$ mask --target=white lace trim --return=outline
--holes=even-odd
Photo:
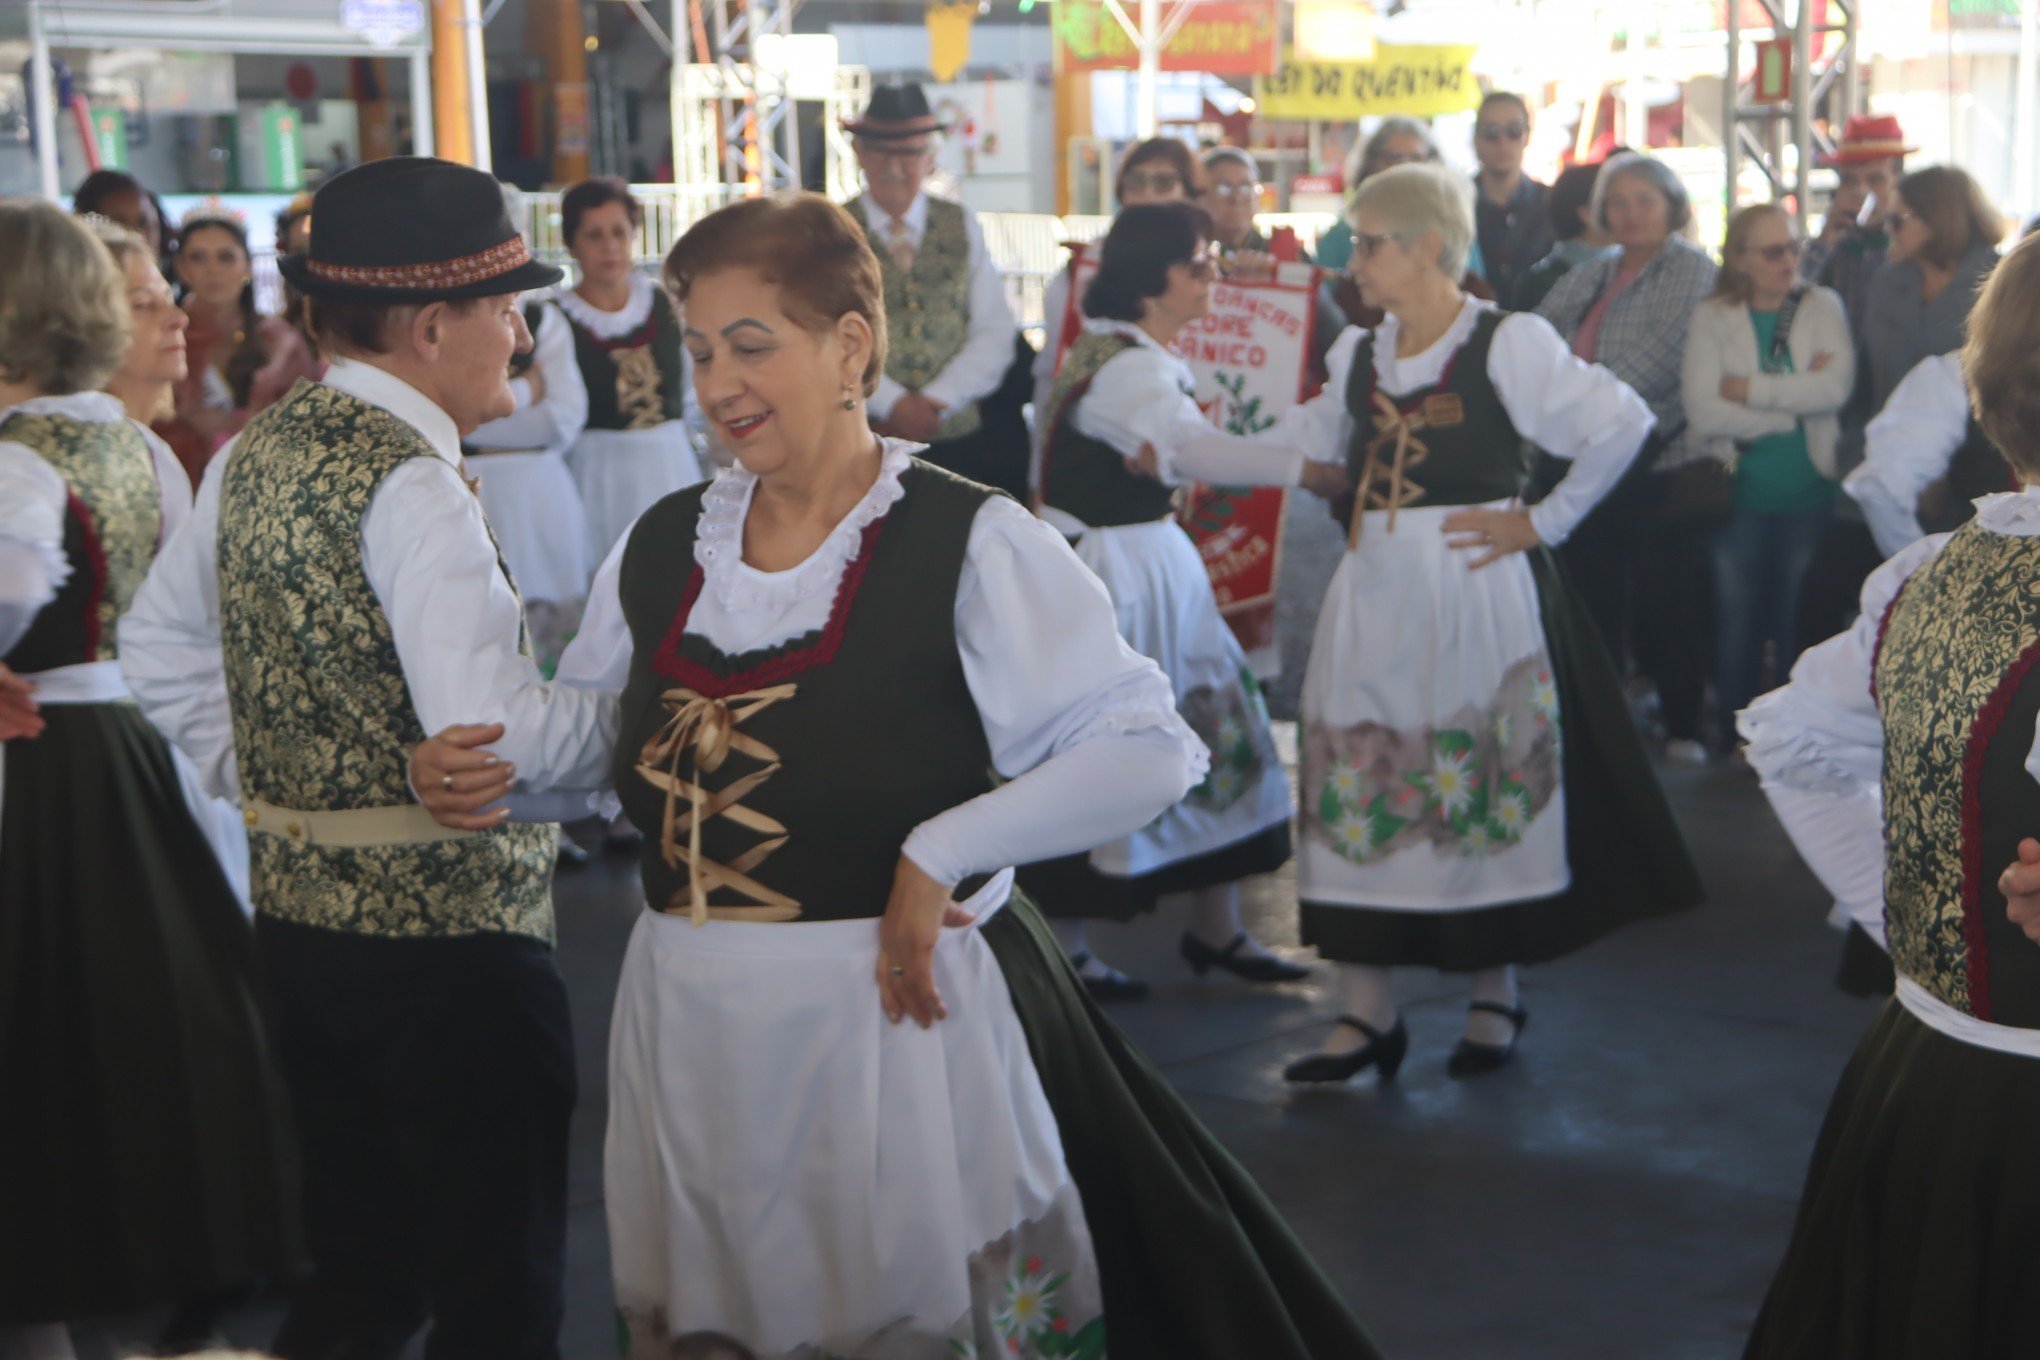
[[[32,398],[0,411],[0,418],[18,412],[32,414],[60,416],[93,423],[108,423],[127,420],[127,413],[117,398],[105,393],[95,391]]]
[[[903,494],[901,478],[919,444],[885,439],[881,467],[872,487],[806,560],[782,572],[764,572],[742,561],[742,531],[758,478],[738,464],[719,471],[704,494],[703,509],[697,528],[694,556],[719,604],[730,614],[758,617],[778,616],[799,601],[825,591],[833,595],[847,567],[857,554],[864,529],[887,513]]]
[[[583,329],[600,339],[608,340],[621,338],[640,328],[650,315],[658,284],[641,272],[633,271],[630,276],[630,296],[624,308],[613,312],[597,308],[571,289],[563,289],[554,297],[564,313]]]
[[[1191,787],[1203,782],[1210,769],[1211,751],[1178,712],[1169,683],[1159,671],[1144,670],[1131,673],[1088,698],[1092,711],[1065,737],[1056,742],[1056,751],[1068,750],[1090,739],[1117,736],[1134,736],[1180,753],[1189,767]]]
[[[1487,306],[1479,300],[1468,296],[1458,316],[1442,336],[1424,351],[1416,355],[1399,358],[1396,352],[1400,321],[1391,314],[1375,329],[1373,359],[1378,387],[1387,393],[1398,394],[1436,383],[1449,359],[1471,336],[1475,322]]]
[[[2020,537],[2040,535],[2040,487],[2030,486],[2021,491],[1989,494],[1976,500],[1977,522],[1991,532]]]

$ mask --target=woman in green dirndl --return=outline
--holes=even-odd
[[[294,1268],[297,1256],[292,1166],[282,1101],[257,1015],[250,931],[225,875],[187,805],[169,748],[130,702],[118,665],[117,624],[163,541],[190,510],[189,480],[110,395],[91,391],[119,365],[132,328],[122,270],[87,226],[48,204],[0,202],[0,1113],[0,1356],[68,1357],[66,1322],[167,1304]]]
[[[1006,496],[919,461],[914,445],[873,437],[864,410],[885,349],[879,267],[855,221],[826,199],[800,194],[734,204],[694,225],[667,259],[703,406],[737,465],[649,509],[599,572],[583,630],[562,661],[562,681],[621,695],[614,788],[648,836],[642,867],[647,902],[626,955],[612,1024],[605,1180],[616,1297],[636,1354],[656,1354],[671,1334],[721,1330],[772,1360],[1105,1357],[1121,1360],[1364,1360],[1378,1352],[1267,1200],[1158,1076],[1099,1015],[1009,869],[1131,831],[1183,796],[1208,766],[1163,674],[1121,640],[1107,596],[1060,535]],[[442,822],[471,826],[509,785],[453,732],[418,749],[412,779]]]

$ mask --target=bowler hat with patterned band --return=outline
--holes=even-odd
[[[321,186],[313,199],[311,237],[306,254],[282,257],[277,264],[285,280],[307,295],[346,301],[412,303],[485,297],[553,286],[564,278],[562,270],[535,260],[509,214],[498,181],[483,171],[436,158],[394,157],[368,162],[339,174]]]
[[[922,87],[914,82],[897,85],[882,85],[875,88],[862,118],[844,123],[844,128],[856,138],[872,141],[900,141],[944,131],[949,125],[938,119],[932,110]]]

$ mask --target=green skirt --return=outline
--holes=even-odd
[[[1033,905],[1018,895],[982,928],[999,964],[1054,1116],[1097,1251],[1111,1360],[1375,1360],[1377,1348],[1265,1195],[1163,1079],[1091,1002]]]
[[[0,746],[6,782],[0,841],[0,1324],[57,1321],[127,1311],[294,1270],[299,1262],[296,1167],[283,1098],[258,1015],[251,930],[181,793],[168,748],[131,704],[49,706],[43,736]]]
[[[1888,1002],[1854,1053],[1841,1079],[1818,1138],[1793,1234],[1745,1352],[1745,1360],[2029,1360],[2040,1353],[2040,1160],[2034,1156],[2034,1131],[2040,1128],[2040,1060],[1964,1044],[1926,1025],[1895,1000]]]

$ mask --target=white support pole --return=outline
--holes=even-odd
[[[1160,0],[1139,0],[1139,24],[1138,129],[1141,139],[1152,138],[1158,133],[1158,83],[1160,50],[1162,45],[1161,31]]]
[[[1812,164],[1812,42],[1815,9],[1813,0],[1798,0],[1793,33],[1792,110],[1793,143],[1796,149],[1792,181],[1797,225],[1803,235],[1807,224]]]
[[[31,78],[31,96],[35,113],[35,125],[38,131],[37,152],[41,193],[52,201],[59,201],[61,194],[58,148],[60,127],[50,50],[43,24],[41,0],[30,0],[28,8]]]
[[[464,0],[461,21],[464,38],[473,162],[476,167],[491,172],[493,167],[483,31],[484,23],[480,11],[480,0]]]
[[[413,52],[409,60],[411,89],[410,98],[413,121],[413,154],[420,156],[431,156],[435,154],[435,127],[433,113],[433,91],[430,54],[428,50],[420,49]]]
[[[2036,177],[2035,156],[2040,153],[2040,146],[2036,146],[2036,118],[2040,118],[2040,109],[2035,108],[2040,98],[2040,34],[2040,0],[2022,0],[2020,39],[2015,87],[2014,164],[2014,197],[2021,217],[2030,219],[2040,206],[2036,201]]]
[[[1722,129],[1725,171],[1725,217],[1733,214],[1738,204],[1738,184],[1741,156],[1739,102],[1741,70],[1741,37],[1736,0],[1728,0],[1725,23],[1727,43],[1724,84],[1724,105]]]
[[[671,0],[670,9],[671,32],[676,49],[669,67],[669,109],[670,161],[673,168],[674,191],[676,207],[683,203],[682,190],[687,180],[691,149],[687,143],[686,133],[689,123],[683,103],[683,72],[689,61],[707,62],[708,53],[693,52],[688,19],[687,0]],[[683,208],[679,213],[680,221],[689,220]]]

